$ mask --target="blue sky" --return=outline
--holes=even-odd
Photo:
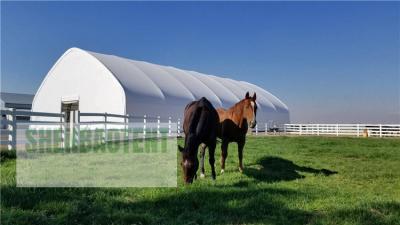
[[[1,91],[35,93],[45,75],[58,58],[69,48],[73,47],[166,65],[252,82],[268,90],[287,104],[290,108],[292,122],[341,123],[357,122],[364,123],[400,123],[400,2],[394,2],[160,2],[1,2]]]

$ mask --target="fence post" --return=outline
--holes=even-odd
[[[382,124],[380,124],[379,127],[380,138],[382,138]]]
[[[257,136],[258,134],[258,124],[256,124],[255,128],[255,132]]]
[[[301,137],[302,133],[302,124],[299,124],[299,134]]]
[[[358,123],[357,125],[357,137],[359,137],[360,133],[360,128]]]
[[[9,114],[5,117],[9,117],[7,119],[9,133],[8,138],[9,143],[8,146],[8,150],[11,150],[16,148],[16,111],[14,107],[11,112],[11,114]]]
[[[78,109],[77,116],[77,123],[73,123],[75,124],[76,134],[76,141],[78,148],[80,145],[80,112]]]
[[[161,136],[160,135],[160,116],[157,116],[157,137]]]
[[[317,136],[321,135],[320,134],[320,127],[318,123],[317,125]]]
[[[64,125],[65,121],[64,123],[65,114],[64,112],[60,113],[62,114],[60,117],[60,125],[61,141],[60,146],[61,148],[65,148],[65,123]]]
[[[148,116],[144,115],[143,124],[144,122],[143,129],[143,138],[145,138],[146,134],[146,121],[147,123],[146,118]]]
[[[107,143],[108,141],[108,135],[107,124],[108,120],[107,116],[107,112],[105,112],[104,115],[104,143]]]
[[[265,123],[265,135],[269,134],[267,133],[268,131],[268,125],[269,124]]]
[[[178,118],[177,125],[177,135],[180,135],[181,131],[180,133],[180,118]]]
[[[129,118],[129,114],[126,114],[124,118],[124,125],[125,137],[127,140],[129,135],[128,132],[128,128]]]
[[[168,120],[168,134],[170,137],[172,132],[171,129],[171,117],[169,117]]]
[[[336,136],[339,136],[339,126],[340,125],[336,124]]]

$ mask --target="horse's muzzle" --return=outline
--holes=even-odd
[[[255,121],[251,121],[249,125],[250,125],[250,128],[255,128],[257,124],[257,121],[253,120]]]

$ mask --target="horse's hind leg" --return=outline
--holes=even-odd
[[[221,174],[224,173],[225,167],[225,161],[228,155],[228,146],[229,142],[224,139],[222,140],[221,149]]]
[[[211,166],[212,176],[212,177],[215,181],[216,177],[215,166],[215,152],[216,144],[215,142],[209,145],[211,146],[208,147],[209,151],[209,162]]]
[[[205,144],[201,144],[200,147],[200,161],[201,173],[200,177],[203,178],[205,177],[204,160],[205,156],[205,151],[207,146]]]

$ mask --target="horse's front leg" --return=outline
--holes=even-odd
[[[238,144],[238,150],[239,166],[239,171],[242,172],[243,172],[243,151],[245,143],[245,141],[239,141]]]
[[[204,160],[205,156],[205,151],[207,146],[205,144],[201,144],[200,147],[200,164],[201,172],[200,177],[203,178],[205,177]]]
[[[215,181],[216,177],[215,166],[215,154],[216,142],[213,142],[215,143],[211,143],[208,147],[209,153],[209,162],[211,166],[212,176],[212,177]]]
[[[221,150],[221,174],[224,173],[225,167],[225,162],[228,155],[228,146],[229,142],[225,139],[222,139]]]

